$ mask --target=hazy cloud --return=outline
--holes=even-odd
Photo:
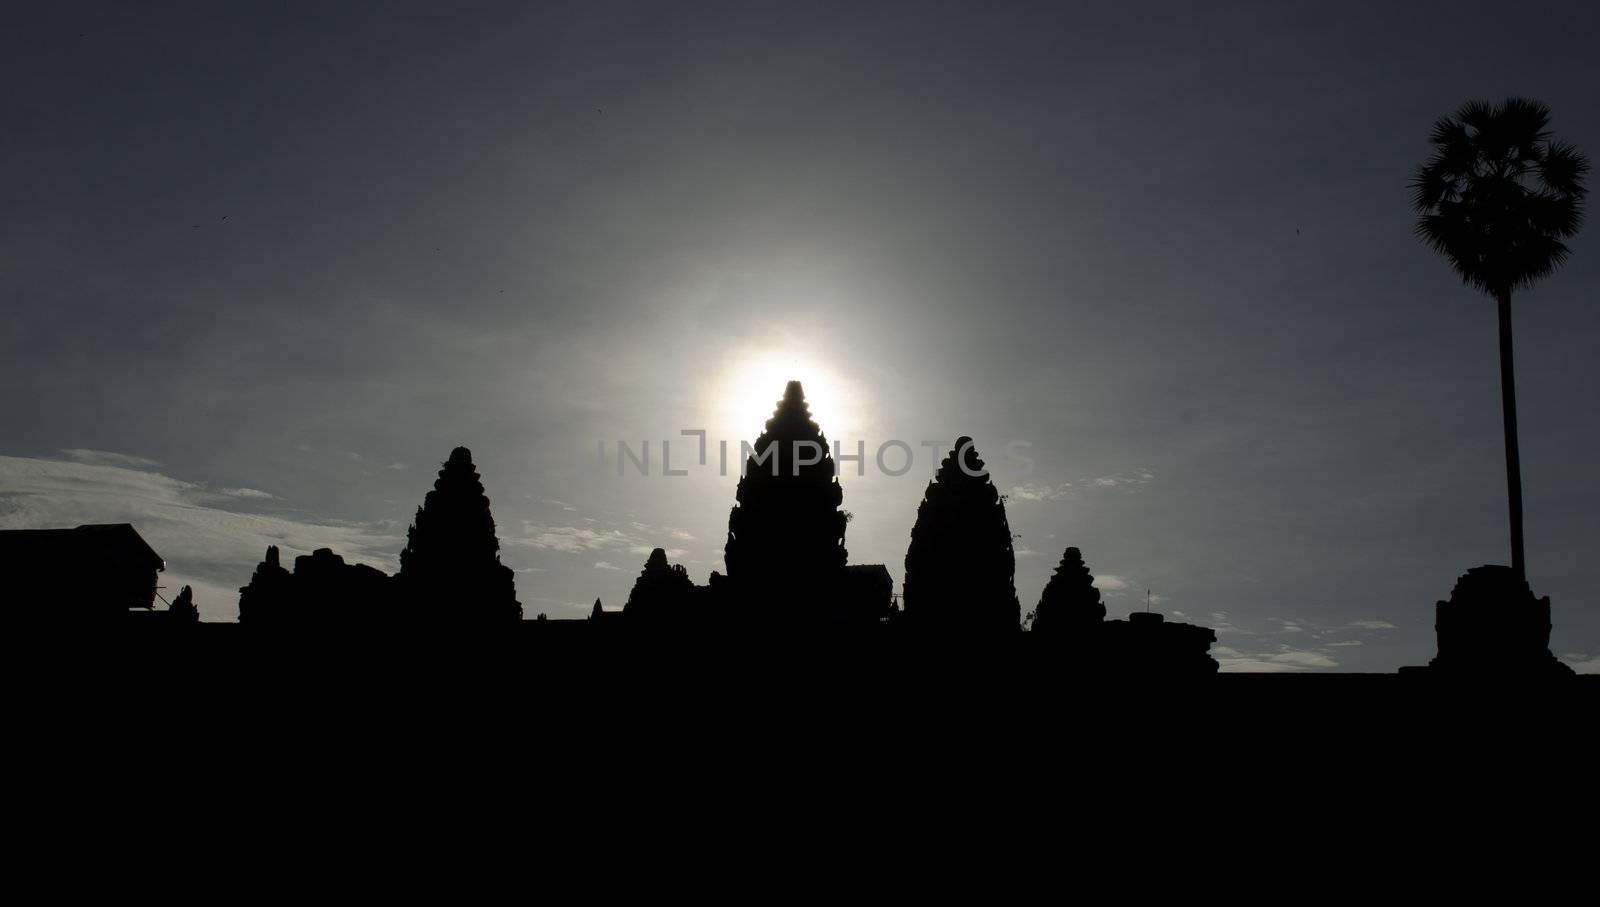
[[[687,549],[658,544],[653,540],[663,535],[678,538],[688,534],[681,531],[663,530],[638,522],[630,522],[631,531],[614,528],[595,528],[564,526],[545,527],[524,522],[524,536],[502,539],[502,545],[527,547],[569,554],[615,550],[648,556],[655,547],[663,548],[669,558],[678,559],[688,553]]]
[[[1037,502],[1044,502],[1058,500],[1067,496],[1072,486],[1070,482],[1057,485],[1042,485],[1029,483],[1013,486],[1008,493],[1008,499],[1014,501]]]
[[[1219,663],[1219,672],[1262,672],[1273,673],[1315,670],[1329,670],[1338,667],[1339,662],[1325,653],[1281,645],[1276,650],[1250,653],[1232,647],[1216,646],[1210,651]]]
[[[1154,474],[1144,469],[1130,472],[1096,477],[1085,477],[1076,482],[1063,482],[1055,484],[1025,483],[1012,486],[1007,493],[1008,500],[1024,502],[1047,502],[1056,501],[1069,497],[1076,488],[1114,488],[1146,484],[1155,478]]]
[[[1218,657],[1220,673],[1285,673],[1298,671],[1303,669],[1292,665],[1249,657],[1227,658]]]
[[[631,548],[636,544],[634,539],[620,530],[596,530],[582,527],[558,526],[539,528],[529,537],[504,539],[502,543],[506,545],[518,545],[567,553],[578,553],[616,547]]]
[[[268,500],[275,499],[275,496],[267,492],[251,488],[219,488],[216,493],[227,497],[242,498],[251,498]]]
[[[104,465],[131,468],[146,468],[157,467],[161,465],[158,461],[142,457],[112,452],[78,448],[61,450],[69,461],[91,465]]]
[[[1560,659],[1570,666],[1579,674],[1600,674],[1600,654],[1593,655],[1575,654],[1563,654]]]
[[[1102,488],[1113,488],[1134,485],[1142,485],[1154,480],[1155,475],[1147,470],[1137,470],[1131,472],[1093,478],[1085,480],[1086,484]]]
[[[1103,574],[1094,577],[1094,585],[1104,593],[1120,594],[1130,586],[1127,580],[1120,576],[1112,574]]]
[[[1280,653],[1269,656],[1267,660],[1277,663],[1291,665],[1301,668],[1309,668],[1330,669],[1338,666],[1338,661],[1322,653],[1305,650],[1287,650]]]

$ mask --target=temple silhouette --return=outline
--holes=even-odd
[[[247,585],[240,589],[239,623],[251,626],[303,626],[309,624],[368,624],[379,622],[442,624],[490,624],[520,621],[523,612],[515,594],[513,571],[499,562],[499,543],[487,495],[467,448],[456,447],[441,468],[436,481],[410,526],[399,572],[391,577],[371,566],[348,563],[326,548],[296,558],[292,573],[281,566],[279,548],[271,546]]]
[[[1003,500],[970,436],[957,437],[923,494],[910,535],[899,598],[886,564],[849,564],[842,487],[826,436],[811,416],[800,381],[790,381],[749,454],[730,509],[724,553],[725,573],[713,571],[701,586],[659,546],[650,552],[622,608],[609,610],[597,599],[587,619],[527,618],[517,596],[513,571],[503,563],[490,499],[467,447],[453,449],[415,515],[394,576],[322,548],[284,565],[278,546],[270,547],[239,594],[237,625],[245,634],[343,631],[519,628],[629,641],[676,634],[704,638],[852,636],[941,637],[962,644],[1017,635],[1061,670],[1154,675],[1210,675],[1219,669],[1209,652],[1216,631],[1147,612],[1112,620],[1079,547],[1068,547],[1032,610],[1023,617],[1015,584],[1015,550]],[[200,624],[189,586],[158,609],[158,579],[166,564],[129,524],[0,532],[0,570],[22,582],[11,591],[35,621],[82,628],[177,628]],[[1550,606],[1510,567],[1488,566],[1471,569],[1436,607],[1438,654],[1428,665],[1401,669],[1404,675],[1553,677],[1573,672],[1549,653]]]
[[[949,632],[1007,632],[1016,630],[1022,617],[1014,586],[1015,558],[1011,532],[999,491],[993,484],[971,438],[961,436],[941,464],[918,509],[905,564],[905,614],[908,622],[922,629]]]
[[[165,562],[129,523],[82,525],[74,528],[0,531],[0,575],[5,576],[5,590],[0,597],[12,606],[12,618],[34,626],[117,628],[188,624],[199,621],[191,589],[186,585],[166,607],[157,609],[159,574],[167,568]]]

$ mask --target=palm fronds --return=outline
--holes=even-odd
[[[1556,270],[1571,251],[1563,241],[1574,236],[1582,223],[1588,160],[1570,144],[1551,140],[1548,130],[1550,111],[1542,102],[1512,97],[1498,106],[1479,101],[1470,102],[1434,124],[1429,138],[1435,152],[1411,180],[1413,206],[1419,217],[1414,229],[1419,238],[1446,257],[1465,283],[1493,295],[1526,286]]]

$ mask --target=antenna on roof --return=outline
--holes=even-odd
[[[1147,602],[1146,613],[1149,613],[1151,609],[1151,592],[1149,588],[1147,588]]]

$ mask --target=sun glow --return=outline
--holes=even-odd
[[[844,384],[828,370],[804,358],[773,354],[762,354],[745,359],[732,367],[720,385],[722,420],[731,437],[753,441],[760,433],[782,397],[788,380],[799,380],[802,384],[812,417],[831,441],[851,427]]]

